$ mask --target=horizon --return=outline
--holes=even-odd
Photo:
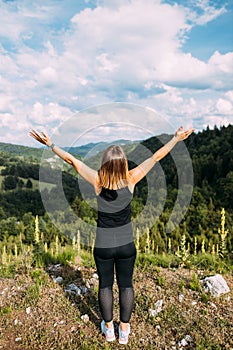
[[[166,133],[162,133],[155,135],[151,136],[148,138],[131,140],[129,139],[122,139],[124,138],[109,140],[111,141],[106,141],[88,142],[83,144],[71,146],[61,146],[64,148],[70,148],[68,149],[74,148],[85,147],[92,144],[94,145],[102,143],[111,144],[118,143],[119,141],[134,142],[142,142],[154,137],[158,137],[164,134],[171,136],[172,136],[172,134]],[[33,148],[38,149],[46,149],[47,146],[41,144],[35,140],[35,145],[28,145],[18,144],[10,142],[6,142],[0,141],[0,144],[3,144],[16,146]],[[207,127],[201,130],[194,130],[193,134],[196,134],[200,132],[204,132],[208,130],[213,130],[216,128],[219,130],[224,127],[226,128],[230,126],[233,126],[231,123],[227,125],[222,125],[218,126],[216,125],[212,127],[207,126]]]

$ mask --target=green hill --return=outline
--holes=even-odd
[[[170,154],[160,162],[166,183],[166,198],[164,208],[155,224],[151,228],[151,232],[154,236],[161,252],[167,247],[168,237],[172,239],[176,248],[181,235],[185,233],[188,241],[192,242],[194,236],[198,237],[197,245],[201,246],[204,238],[207,244],[218,244],[219,240],[218,230],[221,217],[220,213],[223,206],[226,211],[226,226],[229,230],[233,225],[233,125],[226,127],[216,128],[212,130],[208,129],[192,135],[186,141],[186,145],[192,160],[194,175],[194,187],[191,202],[179,226],[168,235],[166,231],[166,227],[177,197],[178,178],[176,166]],[[39,154],[41,155],[42,149],[33,149],[29,147],[4,144],[0,144],[0,167],[1,172],[0,177],[1,190],[0,195],[0,219],[5,220],[10,217],[15,217],[18,221],[27,213],[43,216],[47,215],[41,199],[41,194],[39,190],[39,171],[40,167]],[[62,186],[67,200],[77,213],[86,220],[95,220],[96,212],[82,198],[79,187],[79,178],[72,168],[66,165],[62,174]],[[42,191],[48,199],[53,207],[61,211],[59,199],[59,169],[53,168],[49,172],[41,171]],[[142,149],[148,149],[154,152],[162,145],[160,139],[168,140],[172,135],[160,135],[160,137],[153,137],[138,144],[124,144],[128,159],[143,159],[144,155]],[[143,179],[136,187],[132,204],[132,214],[134,218],[138,217],[147,202],[148,190],[147,180]],[[155,181],[155,188],[150,188],[153,194],[154,204],[148,204],[149,212],[153,213],[160,200],[160,189],[158,184],[160,180],[157,176],[156,167],[151,171]],[[91,166],[97,169],[99,161],[99,154],[84,160]],[[230,230],[227,239],[228,248],[233,251],[233,234]],[[147,227],[147,217],[141,217],[140,225]],[[86,147],[86,152],[97,145],[89,144],[82,148],[83,153]],[[82,194],[88,189],[89,184],[82,184]],[[134,162],[129,161],[129,167],[135,166]],[[184,210],[181,202],[180,211]],[[71,150],[76,153],[79,148]],[[0,237],[5,233],[1,231]],[[181,195],[185,196],[185,192]]]

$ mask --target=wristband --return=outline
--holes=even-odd
[[[53,142],[50,146],[47,147],[50,148],[52,151],[53,149],[55,146],[55,145]]]

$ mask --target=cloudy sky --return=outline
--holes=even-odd
[[[70,132],[82,137],[81,143],[93,142],[110,138],[125,138],[138,139],[153,133],[176,129],[179,125],[194,126],[196,130],[233,123],[233,1],[215,0],[86,0],[82,1],[74,0],[0,0],[0,141],[33,146],[37,146],[35,140],[28,137],[28,131],[32,128],[62,135],[64,130],[68,141]]]

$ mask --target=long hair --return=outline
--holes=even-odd
[[[128,183],[129,174],[128,173],[128,164],[126,156],[123,150],[120,146],[116,145],[110,145],[105,151],[102,157],[100,169],[98,173],[99,175],[99,186],[109,189],[117,189],[126,186]]]

